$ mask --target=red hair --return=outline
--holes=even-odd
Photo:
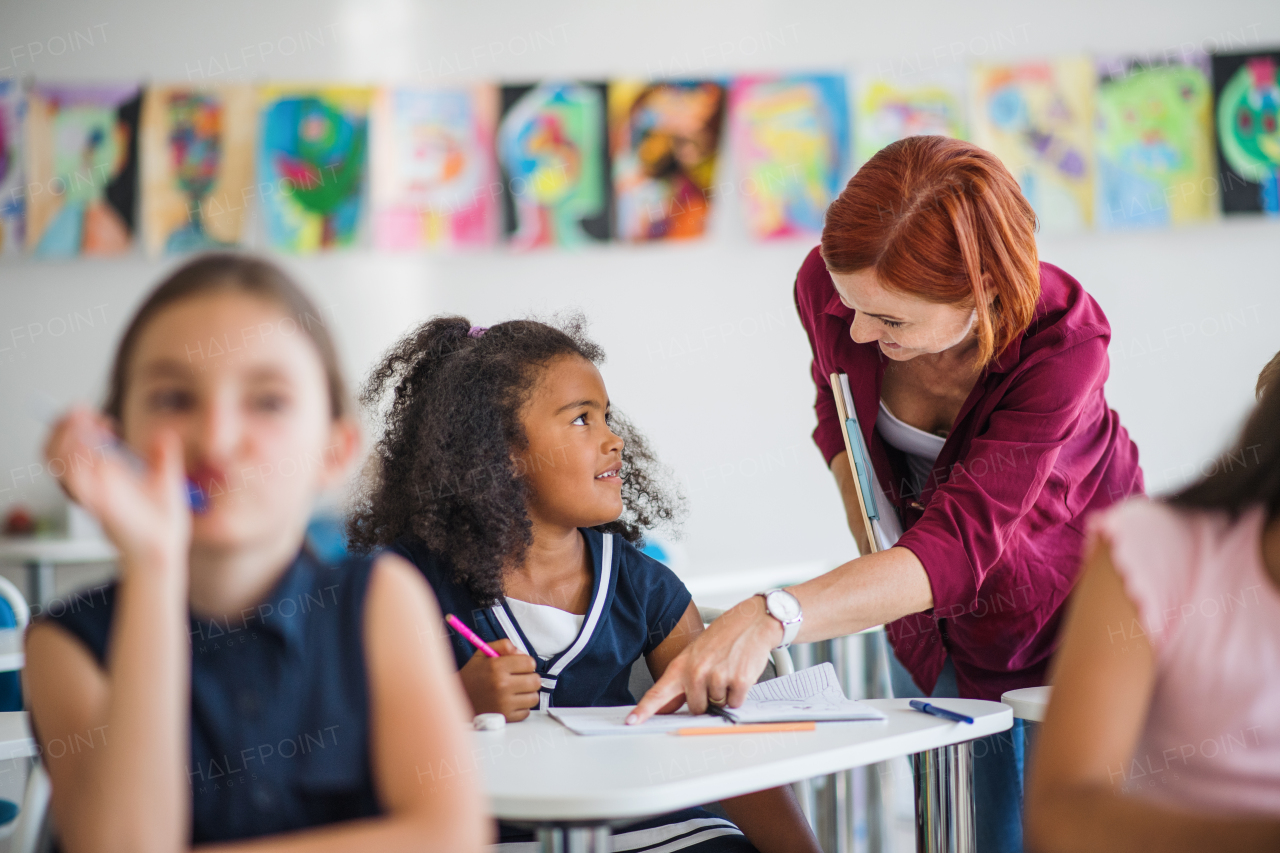
[[[976,310],[977,369],[982,369],[1031,324],[1040,294],[1035,214],[1013,177],[996,156],[968,142],[938,136],[915,136],[889,144],[865,163],[827,210],[820,250],[829,272],[848,273],[871,269],[887,288],[922,299]]]

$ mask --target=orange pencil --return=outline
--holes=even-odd
[[[813,721],[791,722],[748,724],[720,727],[696,727],[682,728],[675,731],[676,735],[685,736],[725,734],[740,734],[803,731],[814,731],[817,724]]]

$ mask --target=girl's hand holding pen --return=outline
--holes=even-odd
[[[69,496],[98,519],[108,537],[120,552],[122,567],[186,565],[191,536],[191,514],[184,472],[183,452],[178,436],[168,431],[157,436],[146,450],[141,467],[128,450],[120,447],[107,419],[85,407],[77,407],[55,423],[44,449],[47,466]]]
[[[509,639],[500,639],[490,644],[500,657],[490,658],[479,649],[459,672],[465,690],[476,714],[487,713],[502,713],[509,722],[517,722],[529,717],[529,709],[538,707],[541,680],[532,657],[519,653]]]

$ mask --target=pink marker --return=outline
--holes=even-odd
[[[446,622],[456,630],[468,641],[488,657],[496,658],[501,656],[481,638],[456,617],[452,614],[447,614],[445,617]]]

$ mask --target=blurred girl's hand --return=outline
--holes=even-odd
[[[46,465],[70,497],[94,515],[120,553],[122,567],[185,566],[191,537],[191,516],[186,492],[182,449],[178,437],[170,432],[156,437],[141,461],[119,444],[106,418],[81,406],[57,421],[45,446]]]

